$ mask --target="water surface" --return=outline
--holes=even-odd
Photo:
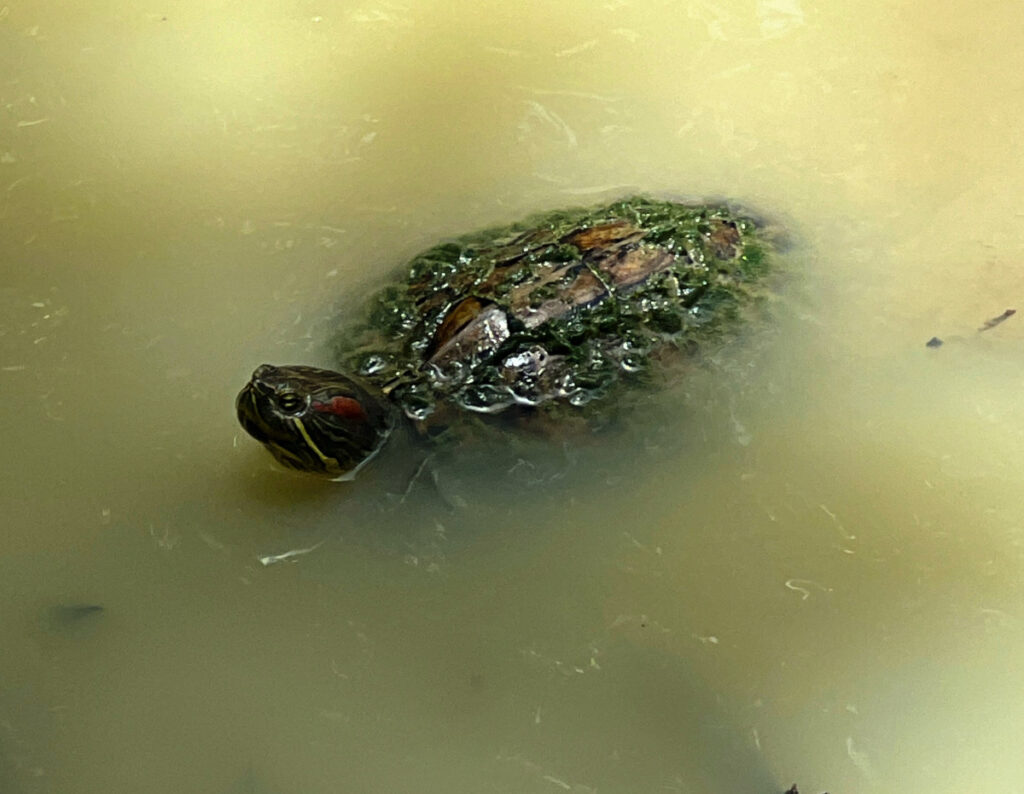
[[[496,792],[773,792],[789,786],[846,793],[1024,790],[1022,624],[1024,314],[979,334],[983,321],[1024,303],[1024,214],[1020,208],[1024,9],[1006,0],[959,8],[872,1],[851,6],[797,0],[489,2],[27,2],[0,7],[0,379],[5,528],[0,566],[0,789],[6,792]],[[766,328],[718,354],[676,389],[651,399],[619,432],[568,448],[525,441],[527,467],[473,456],[443,472],[454,510],[422,490],[396,503],[384,471],[341,487],[285,476],[235,425],[231,400],[255,364],[322,363],[338,305],[355,305],[407,257],[438,239],[554,207],[606,200],[639,191],[665,197],[728,197],[789,230],[792,268]],[[266,567],[259,558],[316,546],[315,550]]]

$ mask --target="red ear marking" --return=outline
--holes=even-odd
[[[361,419],[366,419],[368,418],[361,404],[355,399],[344,397],[335,397],[328,403],[314,402],[312,406],[314,410],[324,413],[331,413],[344,418]]]

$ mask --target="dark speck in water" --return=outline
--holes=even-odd
[[[50,608],[47,613],[47,622],[52,629],[70,629],[83,623],[87,618],[98,615],[104,611],[104,606],[93,604],[74,604],[72,605],[59,605]]]

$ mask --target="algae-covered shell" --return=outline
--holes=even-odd
[[[738,319],[739,310],[755,297],[757,284],[768,270],[770,248],[754,221],[725,207],[633,198],[594,208],[546,213],[513,225],[468,235],[426,250],[411,261],[402,280],[379,293],[362,328],[342,335],[342,359],[351,370],[380,387],[413,418],[426,419],[442,402],[475,412],[496,413],[515,405],[536,407],[561,400],[578,408],[600,398],[630,375],[645,371],[666,347],[688,347],[712,336]]]

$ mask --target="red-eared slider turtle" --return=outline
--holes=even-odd
[[[477,233],[432,248],[413,258],[400,281],[380,292],[362,323],[349,331],[339,342],[340,372],[304,366],[259,366],[238,396],[236,406],[241,425],[287,467],[346,480],[383,446],[396,422],[407,420],[422,430],[452,423],[467,412],[505,416],[529,414],[561,420],[567,412],[585,416],[615,401],[622,388],[644,381],[645,373],[696,349],[738,322],[743,308],[755,301],[759,282],[769,269],[769,245],[755,222],[723,206],[695,205],[635,198],[597,207],[544,214],[510,226]]]

